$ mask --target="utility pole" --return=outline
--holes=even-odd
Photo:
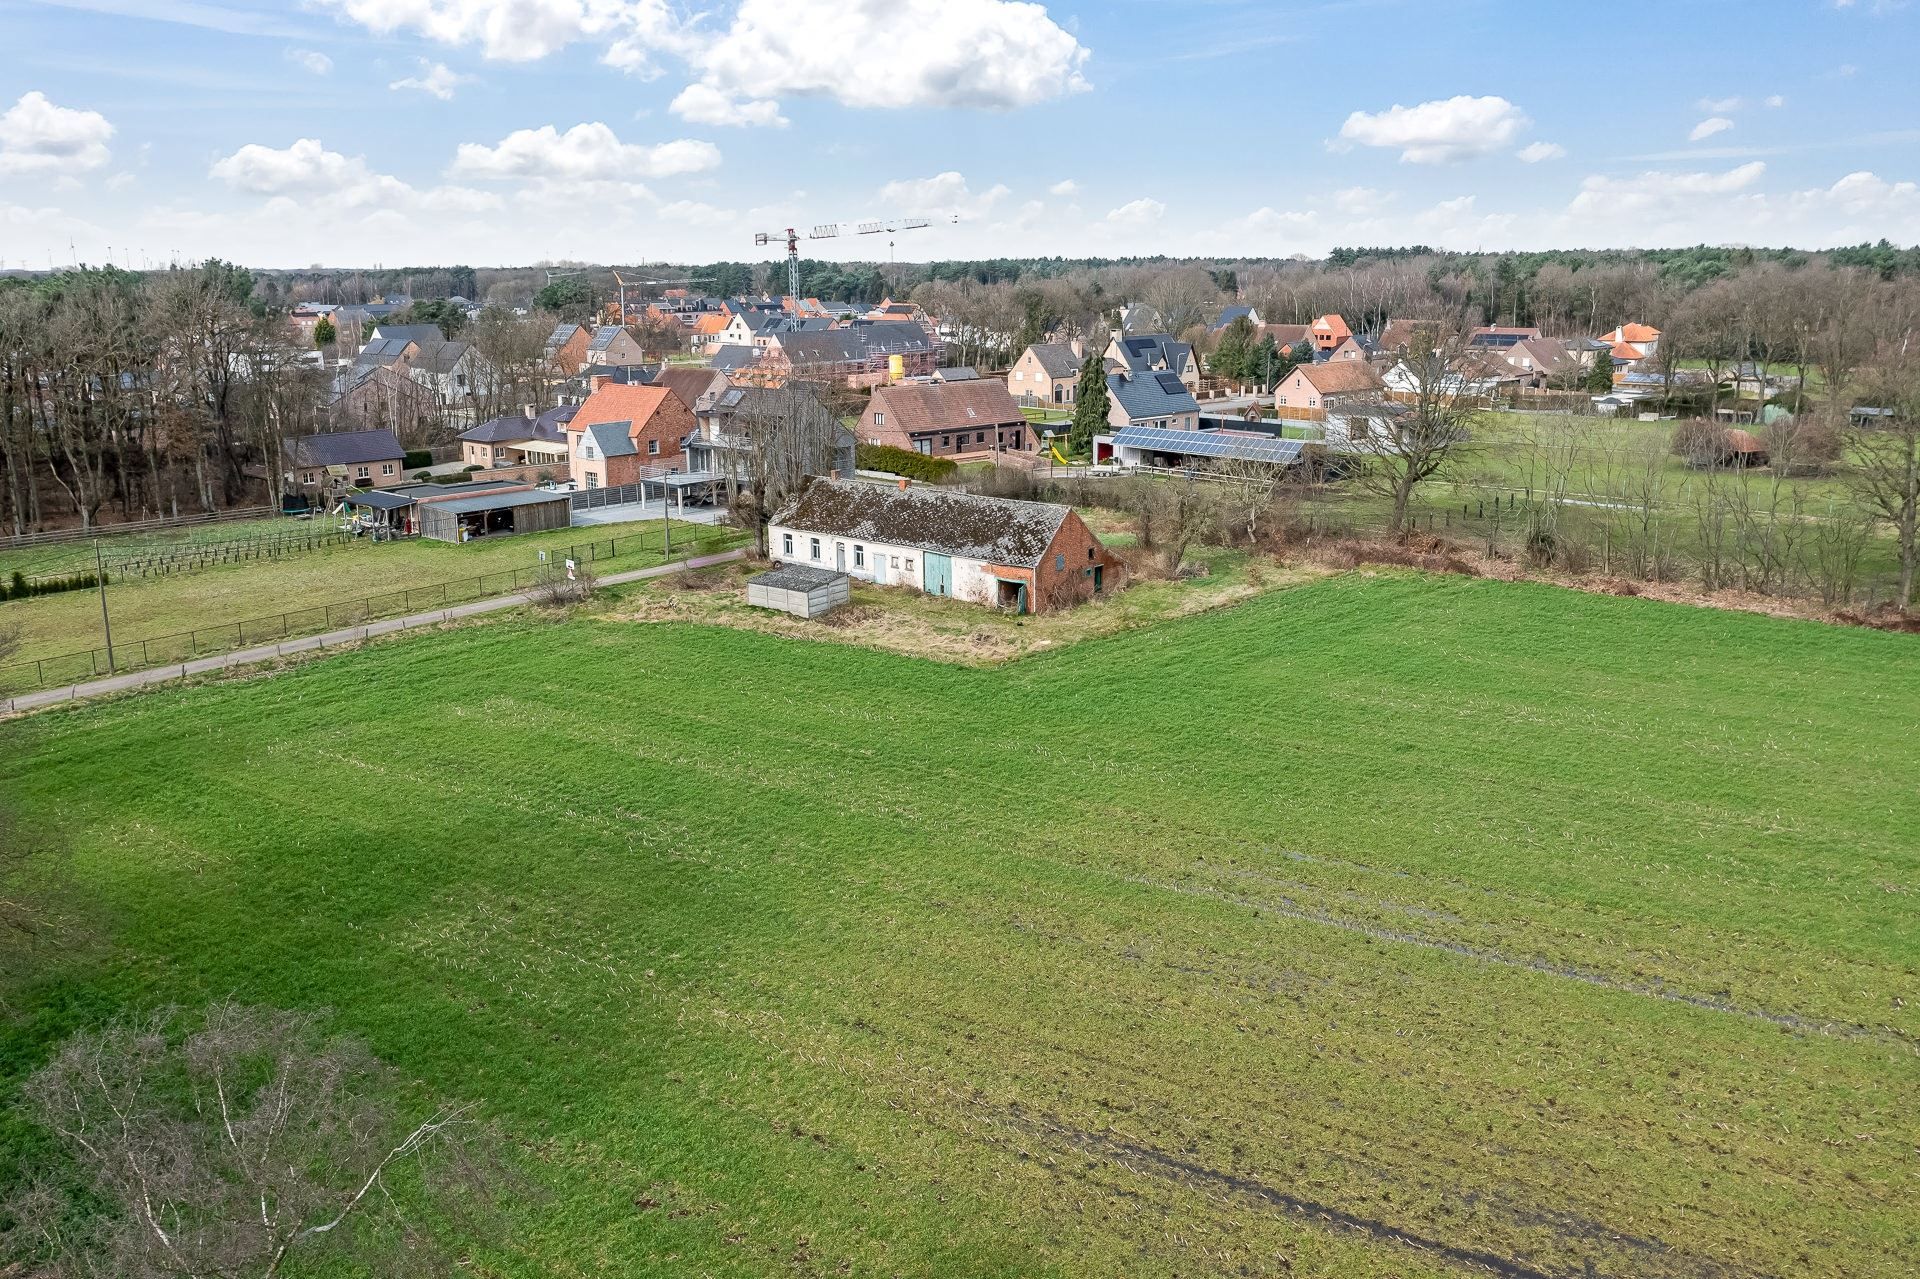
[[[99,542],[96,537],[93,544],[96,560],[96,577],[110,674],[117,674],[106,593],[106,576]]]

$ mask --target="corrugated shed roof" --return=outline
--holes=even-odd
[[[798,530],[903,546],[1010,567],[1036,568],[1071,509],[1067,506],[979,496],[950,489],[924,486],[899,487],[846,480],[816,480],[771,522]]]
[[[563,492],[540,490],[521,490],[491,495],[484,494],[432,503],[431,510],[457,515],[570,501],[569,495]]]

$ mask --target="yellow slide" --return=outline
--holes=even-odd
[[[1059,451],[1057,446],[1049,445],[1049,449],[1057,463],[1061,465],[1071,465],[1068,459],[1063,456]]]

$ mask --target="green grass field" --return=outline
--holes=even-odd
[[[1727,1279],[1910,1275],[1920,1250],[1920,809],[1920,652],[1911,638],[1472,579],[1351,574],[985,670],[714,626],[523,618],[388,643],[259,678],[162,692],[0,724],[0,788],[53,868],[98,901],[114,946],[21,993],[0,1054],[9,1090],[61,1034],[115,1010],[220,997],[327,1008],[428,1094],[485,1100],[549,1192],[472,1255],[482,1275],[1517,1276]]]
[[[602,572],[644,567],[660,561],[661,522],[655,521],[566,529],[457,544],[418,539],[380,544],[365,540],[283,559],[221,565],[194,572],[114,580],[107,595],[118,644],[202,628],[207,629],[317,606],[452,582],[537,563],[540,550],[564,552],[567,547],[598,542],[603,556],[610,538],[620,553],[604,564]],[[49,658],[102,645],[100,601],[94,591],[75,591],[0,604],[0,622],[20,626],[22,643],[16,662]],[[718,530],[677,523],[676,540],[683,549],[698,538],[715,539]],[[11,572],[9,556],[0,551],[0,572]]]

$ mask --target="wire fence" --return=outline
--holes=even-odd
[[[161,531],[219,523],[263,518],[278,514],[277,509],[269,506],[257,506],[213,512],[77,528],[13,534],[0,536],[0,549],[15,549],[89,540],[98,537]]]
[[[163,635],[115,641],[111,652],[104,646],[0,666],[0,693],[18,693],[70,684],[145,668],[174,665],[200,658],[299,637],[361,625],[371,620],[436,609],[518,591],[535,583],[541,573],[570,559],[586,565],[653,554],[666,558],[665,529],[546,548],[547,560],[455,580],[329,602]],[[671,549],[674,553],[701,554],[733,545],[741,536],[737,530],[708,525],[679,524],[672,530]]]

